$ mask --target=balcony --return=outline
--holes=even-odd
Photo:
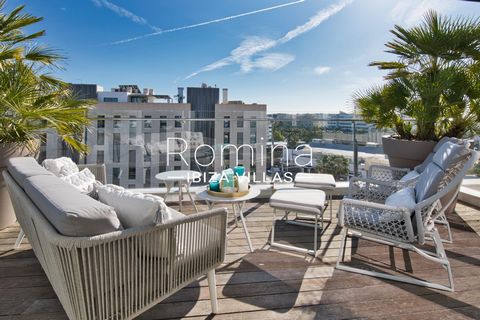
[[[456,291],[452,293],[341,271],[335,268],[341,240],[341,229],[337,224],[336,214],[342,197],[347,191],[349,177],[364,175],[369,166],[387,162],[381,148],[381,136],[387,133],[357,126],[357,119],[291,123],[287,120],[274,120],[231,113],[229,118],[198,119],[190,114],[147,115],[137,111],[122,114],[98,114],[93,120],[94,127],[85,133],[84,141],[90,146],[91,152],[86,158],[78,159],[79,164],[105,163],[107,182],[145,193],[165,195],[166,188],[155,176],[164,171],[193,170],[206,174],[236,165],[243,165],[247,172],[256,173],[258,178],[251,177],[251,184],[262,190],[258,197],[246,203],[245,216],[253,248],[251,253],[241,224],[236,225],[230,213],[227,229],[227,252],[225,260],[217,269],[217,292],[219,296],[219,313],[215,318],[242,319],[249,316],[262,319],[375,318],[479,318],[480,212],[473,204],[478,206],[478,197],[468,197],[466,189],[476,190],[478,181],[472,173],[465,181],[455,213],[447,216],[452,228],[454,244],[444,244],[453,269]],[[337,183],[332,209],[335,216],[322,232],[317,244],[321,251],[316,257],[269,246],[273,212],[268,203],[273,188],[291,187],[287,177],[298,172],[328,172],[335,175]],[[11,250],[20,229],[17,225],[0,231],[0,262],[3,272],[1,284],[0,316],[11,319],[67,319],[66,314],[28,242],[24,241],[18,250]],[[440,282],[445,269],[405,250],[380,245],[364,240],[348,241],[345,259],[352,264],[393,274],[407,275]],[[211,317],[209,294],[206,277],[202,277],[139,316],[138,319],[162,319],[183,318],[202,319]],[[313,229],[290,225],[278,220],[275,224],[277,243],[311,249]],[[49,132],[41,157],[53,158],[65,155],[75,157],[59,144],[55,135]],[[205,189],[209,175],[205,175],[202,180],[193,184],[191,190],[194,195]],[[178,195],[171,195],[166,199],[169,205],[178,210]],[[193,207],[186,201],[181,211],[187,215],[196,214]],[[283,129],[285,141],[274,141],[273,131]],[[208,210],[207,204],[197,199],[198,211]],[[211,147],[205,153],[194,151],[205,143]],[[323,160],[334,155],[333,163],[323,164]],[[305,130],[300,135],[287,133],[298,129]],[[250,142],[251,148],[240,148]],[[344,160],[344,167],[336,167]],[[224,148],[228,143],[235,147]]]

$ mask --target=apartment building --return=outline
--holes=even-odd
[[[247,171],[254,170],[263,172],[265,164],[260,164],[261,145],[266,143],[266,122],[258,120],[266,118],[266,105],[248,104],[228,101],[227,90],[224,90],[224,101],[219,102],[218,88],[203,86],[191,91],[195,93],[194,106],[190,103],[173,103],[171,96],[155,94],[154,90],[148,88],[141,91],[137,85],[122,85],[107,92],[97,85],[73,85],[72,88],[77,97],[93,98],[95,90],[98,103],[89,111],[89,117],[93,119],[92,126],[85,131],[85,142],[91,150],[83,161],[87,163],[105,163],[107,168],[107,182],[131,188],[155,187],[160,185],[154,177],[157,173],[172,170],[184,170],[189,169],[204,172],[218,171],[227,165],[236,165],[230,161],[222,164],[221,157],[222,144],[252,144],[254,152],[255,166],[244,160],[251,156],[251,152],[244,147],[239,158],[239,164],[244,164]],[[63,156],[74,157],[54,132],[48,132],[47,143],[43,148],[42,158],[52,158]],[[205,102],[213,103],[208,115],[199,113],[202,108],[206,109]],[[184,102],[183,88],[179,88],[178,101]],[[201,148],[195,153],[196,148],[205,144],[212,146],[214,151],[208,148]],[[234,151],[229,152],[226,160],[235,159]],[[230,119],[227,127],[223,119]],[[210,163],[213,158],[212,164],[208,166],[202,165]]]

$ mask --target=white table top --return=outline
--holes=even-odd
[[[248,194],[244,196],[235,198],[227,198],[214,196],[209,194],[206,189],[196,194],[196,197],[201,200],[210,201],[208,202],[226,203],[230,203],[241,202],[245,201],[250,200],[259,196],[261,192],[260,188],[256,187],[252,185]]]
[[[161,181],[191,181],[197,178],[201,177],[201,173],[196,171],[190,170],[176,170],[174,171],[168,171],[156,174],[155,178]]]

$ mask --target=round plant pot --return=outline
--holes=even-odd
[[[27,147],[16,144],[0,144],[0,230],[5,228],[11,225],[16,222],[16,217],[10,199],[3,176],[3,172],[6,168],[9,159],[15,157],[20,157],[29,156],[32,154]]]
[[[382,139],[383,149],[388,158],[390,166],[395,167],[412,169],[423,162],[430,152],[432,152],[437,142],[435,141],[426,141],[406,140],[394,138],[390,136],[384,136]]]

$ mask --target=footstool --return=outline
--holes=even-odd
[[[332,200],[332,196],[334,191],[336,187],[336,182],[332,174],[310,173],[297,173],[294,180],[294,186],[302,188],[315,189],[324,191],[328,197],[328,204],[330,207],[330,223],[332,220],[333,213]]]
[[[323,221],[322,217],[325,210],[325,192],[321,190],[294,188],[290,189],[282,189],[277,191],[271,196],[269,204],[273,209],[273,221],[271,235],[270,245],[283,248],[307,253],[315,256],[317,251],[317,240],[319,224],[320,221],[320,229],[323,229]],[[275,241],[275,224],[277,219],[276,216],[277,209],[282,211],[285,213],[281,220],[286,220],[290,223],[314,228],[314,249],[312,250],[302,248],[294,246],[277,243]],[[294,220],[288,220],[288,215],[292,212],[314,216],[314,223],[301,222]]]

